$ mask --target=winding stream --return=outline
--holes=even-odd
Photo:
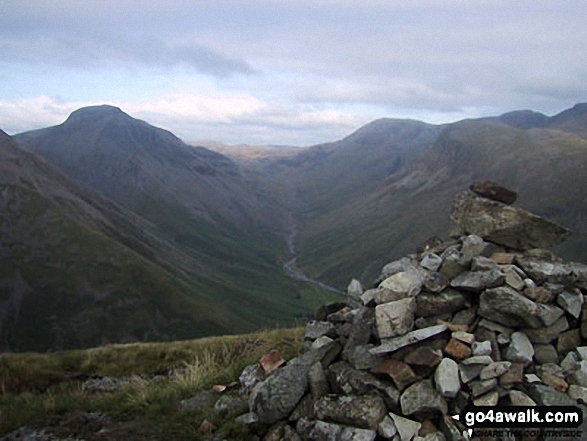
[[[293,257],[288,261],[283,264],[284,271],[291,277],[297,280],[314,284],[324,289],[340,294],[342,294],[341,291],[333,287],[315,279],[309,277],[296,267],[297,252],[296,251],[295,242],[298,232],[297,224],[295,222],[292,217],[290,224],[290,231],[287,240],[288,251]]]

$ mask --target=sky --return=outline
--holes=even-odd
[[[186,141],[213,140],[231,144],[309,145],[338,140],[376,118],[413,118],[436,124],[499,114],[514,110],[531,109],[552,115],[587,99],[587,3],[583,0],[356,0],[0,0],[0,129],[12,134],[62,123],[72,111],[88,105],[111,104],[140,119],[171,131]]]

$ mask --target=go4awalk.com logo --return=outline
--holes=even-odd
[[[583,421],[583,414],[580,408],[573,406],[533,406],[485,407],[467,406],[460,414],[453,417],[465,426],[469,437],[491,437],[509,435],[531,436],[541,434],[543,438],[553,438],[560,437],[581,439],[580,427]]]

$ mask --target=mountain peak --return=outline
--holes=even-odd
[[[131,118],[130,116],[117,107],[109,105],[98,105],[94,106],[90,106],[81,108],[71,113],[65,122],[65,124],[89,121],[95,121],[103,119],[116,117]]]

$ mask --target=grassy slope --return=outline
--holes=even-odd
[[[17,354],[0,354],[0,436],[24,425],[43,427],[51,426],[66,436],[75,435],[70,431],[75,430],[87,440],[105,439],[130,441],[144,439],[200,439],[198,428],[203,418],[207,418],[220,427],[218,436],[238,437],[245,429],[208,413],[201,415],[177,410],[179,402],[217,384],[227,384],[236,380],[244,367],[255,362],[272,349],[278,349],[287,360],[299,353],[304,333],[302,328],[286,330],[263,331],[253,334],[164,343],[147,343],[124,345],[114,345],[91,349],[42,354],[29,353]],[[113,393],[90,393],[82,391],[80,378],[89,376],[140,377],[121,390]],[[107,414],[112,420],[107,434],[83,433],[84,428],[75,423],[76,412],[98,412]],[[174,378],[159,375],[171,371],[177,372]]]

